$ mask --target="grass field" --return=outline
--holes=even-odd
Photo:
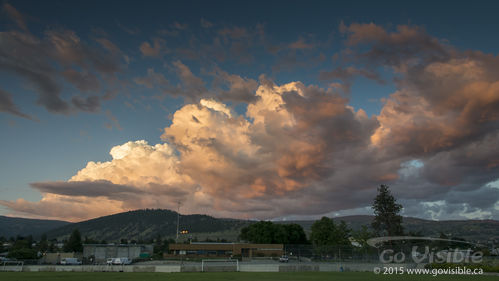
[[[238,272],[216,273],[110,273],[101,272],[96,273],[62,272],[0,272],[0,280],[5,281],[22,281],[26,280],[41,281],[66,280],[71,281],[90,281],[124,280],[137,281],[141,280],[154,281],[164,280],[175,281],[253,281],[268,281],[275,280],[298,281],[333,280],[337,281],[390,280],[402,280],[406,281],[415,280],[479,280],[499,280],[499,276],[487,276],[443,275],[436,277],[429,275],[376,275],[373,273],[349,272],[308,272],[276,273],[258,273]]]

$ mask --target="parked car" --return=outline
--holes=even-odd
[[[126,257],[121,257],[123,258],[116,258],[113,263],[114,264],[131,264],[132,261]]]
[[[110,265],[124,265],[131,264],[132,262],[132,260],[126,257],[121,257],[123,258],[111,258],[107,259],[107,264]]]
[[[279,258],[279,262],[285,262],[285,263],[289,262],[289,257],[286,255],[284,255]]]
[[[80,260],[79,262],[77,258],[63,258],[60,263],[62,265],[81,265],[82,263]]]

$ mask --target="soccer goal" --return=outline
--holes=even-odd
[[[210,271],[233,271],[235,268],[235,271],[239,271],[239,260],[235,259],[203,259],[201,265],[201,271],[203,272],[208,271],[208,266],[210,269]]]
[[[4,262],[0,262],[0,263],[2,266],[0,267],[1,271],[12,271],[21,272],[23,268],[24,262],[22,261],[2,261]]]

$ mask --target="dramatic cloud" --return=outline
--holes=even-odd
[[[155,72],[154,68],[149,68],[147,72],[147,76],[141,77],[137,77],[133,80],[136,84],[145,86],[145,87],[150,89],[156,87],[164,91],[171,87],[169,82],[163,74]]]
[[[353,50],[351,60],[366,65],[371,69],[382,66],[392,68],[396,76],[395,83],[399,89],[385,100],[383,109],[377,118],[380,125],[371,137],[372,145],[382,152],[383,158],[392,159],[405,157],[419,160],[422,166],[412,170],[418,170],[417,175],[408,179],[400,178],[394,183],[401,195],[405,197],[415,196],[421,200],[431,200],[432,195],[440,198],[433,198],[455,206],[455,200],[446,201],[446,194],[452,190],[471,191],[481,188],[488,183],[497,179],[499,152],[496,145],[499,141],[499,95],[498,80],[499,59],[495,56],[473,51],[460,51],[433,38],[417,27],[399,26],[396,32],[389,32],[373,24],[352,24],[341,28],[347,35],[347,42]],[[497,206],[489,205],[481,207],[492,210],[481,213],[487,218],[497,213]],[[460,203],[473,205],[473,197],[463,197]],[[497,198],[498,189],[489,189],[489,198]],[[431,207],[437,208],[438,204]]]
[[[21,117],[29,119],[32,119],[32,117],[20,111],[20,110],[14,103],[12,99],[12,95],[4,90],[0,89],[0,112],[4,112],[12,114]]]
[[[258,82],[255,80],[242,77],[238,75],[232,74],[222,70],[220,68],[216,68],[211,74],[214,80],[213,83],[215,86],[214,92],[219,94],[217,97],[223,101],[248,102],[252,102],[257,98],[254,93],[258,86]]]
[[[378,73],[372,70],[363,69],[359,69],[353,66],[349,66],[345,68],[339,67],[331,71],[324,71],[319,74],[319,78],[322,80],[338,80],[342,82],[342,84],[340,84],[347,94],[350,92],[350,88],[352,83],[352,79],[356,76],[362,76],[375,81],[383,85],[385,82]]]
[[[222,101],[241,103],[245,103],[253,101],[258,98],[254,93],[258,86],[258,81],[229,73],[217,67],[210,72],[206,74],[208,78],[212,79],[211,88],[207,87],[205,81],[200,77],[195,75],[188,66],[178,60],[171,63],[171,68],[175,73],[180,83],[176,86],[171,82],[161,73],[157,72],[152,68],[148,69],[146,76],[134,78],[134,82],[147,88],[159,90],[163,95],[167,95],[175,97],[182,97],[189,102],[197,102],[202,98],[215,98]]]
[[[105,80],[107,87],[113,87],[113,81],[117,81],[115,76],[121,69],[121,52],[110,40],[103,38],[96,39],[104,49],[94,47],[86,43],[73,31],[64,29],[52,30],[46,30],[43,37],[39,37],[29,32],[21,14],[13,7],[8,4],[4,4],[4,9],[22,30],[0,31],[0,71],[23,78],[30,83],[33,89],[38,95],[37,103],[46,108],[49,112],[67,114],[76,109],[88,111],[97,111],[94,107],[99,105],[97,94],[102,90],[100,79]],[[83,100],[79,97],[72,97],[72,105],[66,100],[62,98],[63,85],[62,81],[66,81],[82,92],[93,92],[94,96],[85,98],[84,106],[80,106]]]
[[[82,98],[78,96],[74,96],[71,101],[74,107],[77,108],[82,111],[90,112],[94,112],[98,111],[99,108],[100,110],[100,100],[98,96],[91,96],[84,98]]]
[[[180,61],[173,62],[173,66],[182,84],[182,87],[178,88],[183,90],[183,96],[189,99],[190,98],[202,96],[207,91],[204,84],[203,80],[192,73],[189,67],[188,67]]]
[[[373,24],[342,24],[340,28],[348,48],[339,68],[322,72],[325,80],[340,80],[327,88],[295,82],[277,85],[261,75],[259,82],[216,69],[205,74],[213,77],[213,90],[207,88],[205,81],[179,60],[173,62],[171,69],[178,75],[179,85],[174,86],[161,74],[150,68],[147,76],[136,78],[135,83],[185,97],[188,103],[174,113],[170,124],[161,135],[162,144],[150,145],[144,141],[135,141],[116,146],[110,152],[113,160],[105,162],[90,162],[67,182],[45,182],[31,184],[44,195],[40,202],[14,201],[0,201],[16,213],[43,215],[54,218],[66,217],[56,212],[69,204],[75,204],[74,220],[138,208],[152,207],[173,208],[178,200],[182,202],[182,213],[206,213],[218,216],[248,218],[272,218],[286,216],[313,216],[324,214],[365,212],[372,202],[379,184],[389,184],[397,198],[405,204],[404,214],[434,218],[497,218],[499,207],[499,188],[490,184],[499,178],[499,60],[496,56],[470,51],[460,51],[439,41],[417,27],[401,26],[392,32]],[[352,108],[344,91],[354,76],[360,75],[382,82],[380,71],[391,71],[397,90],[383,100],[383,107],[379,115],[368,116],[364,110]],[[246,28],[225,28],[218,31],[223,40],[242,40],[251,36]],[[224,101],[246,101],[246,113],[240,114]],[[96,207],[98,201],[109,208]]]

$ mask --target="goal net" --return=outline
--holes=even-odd
[[[21,272],[23,268],[24,262],[22,261],[1,261],[0,264],[0,271],[12,271]]]
[[[239,271],[239,260],[235,259],[203,259],[201,265],[201,270],[202,272],[209,271]]]

